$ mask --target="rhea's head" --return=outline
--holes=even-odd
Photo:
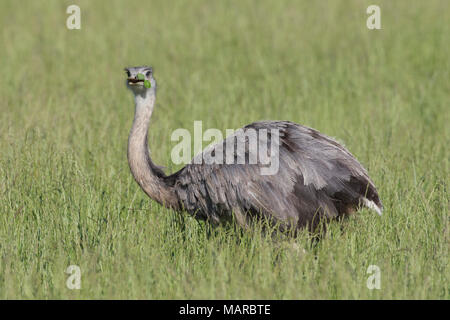
[[[156,93],[156,82],[153,76],[153,71],[152,67],[144,66],[139,66],[137,67],[129,67],[125,68],[126,76],[127,74],[126,84],[129,89],[136,95],[145,95],[148,93]]]

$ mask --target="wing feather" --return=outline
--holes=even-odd
[[[242,129],[244,133],[248,130],[279,130],[280,138],[278,150],[272,150],[279,159],[279,168],[275,175],[261,175],[261,169],[265,166],[259,162],[255,164],[249,163],[249,153],[252,149],[247,138],[244,150],[234,149],[234,159],[244,160],[245,164],[199,164],[195,161],[169,177],[174,184],[184,209],[197,216],[218,221],[229,219],[233,211],[245,212],[268,217],[291,226],[304,226],[312,221],[318,216],[335,217],[341,214],[350,206],[358,206],[364,197],[382,207],[375,187],[364,168],[346,148],[333,139],[322,134],[316,130],[287,121],[264,121],[250,124]],[[208,148],[208,152],[225,152],[222,159],[226,159],[226,143],[235,145],[237,132],[219,143]],[[270,135],[263,142],[258,136],[258,142],[272,144],[274,140]]]

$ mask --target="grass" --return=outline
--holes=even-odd
[[[1,43],[0,136],[0,299],[82,299],[87,298],[176,299],[449,299],[449,155],[450,3],[446,1],[375,1],[381,8],[382,30],[367,30],[365,9],[374,1],[154,1],[1,1],[0,8]],[[179,168],[170,163],[171,133],[177,128],[193,129],[193,120],[203,120],[203,128],[238,128],[257,119],[285,119],[311,126],[342,141],[366,167],[379,190],[386,209],[381,218],[365,209],[345,223],[343,232],[337,222],[314,249],[305,233],[278,246],[255,230],[245,232],[233,227],[216,228],[163,208],[148,199],[133,180],[126,159],[127,137],[134,112],[131,93],[125,89],[123,66],[152,64],[158,84],[158,101],[148,138],[156,164],[166,165],[170,173]],[[82,30],[66,30],[66,7],[76,2],[81,8]],[[81,290],[67,290],[65,269],[70,265],[79,265],[82,273]],[[369,290],[366,285],[368,265],[378,265],[381,272],[381,290]],[[291,249],[294,242],[306,252]]]

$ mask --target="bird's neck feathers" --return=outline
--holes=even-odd
[[[149,125],[155,102],[155,96],[149,89],[144,95],[135,94],[135,114],[128,141],[128,151],[127,153],[129,165],[134,178],[148,196],[166,207],[177,208],[177,203],[175,193],[172,187],[167,185],[164,179],[165,175],[151,160],[149,153],[147,138]]]
[[[135,94],[135,114],[132,128],[131,133],[134,133],[140,137],[146,137],[148,130],[151,116],[153,112],[155,101],[156,96],[148,90],[144,94]]]

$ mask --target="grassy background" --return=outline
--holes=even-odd
[[[310,299],[359,299],[449,298],[449,202],[448,189],[450,13],[450,1],[375,1],[381,8],[382,30],[367,30],[365,9],[374,1],[153,1],[2,1],[0,5],[1,67],[0,114],[0,298],[91,298]],[[126,142],[134,111],[131,93],[125,89],[123,66],[152,64],[159,87],[157,106],[150,131],[149,141],[155,161],[174,171],[170,158],[172,130],[182,127],[193,131],[193,120],[203,120],[203,128],[238,128],[257,119],[286,119],[311,126],[344,142],[366,167],[378,187],[385,206],[383,218],[365,209],[346,223],[343,233],[335,222],[324,239],[312,250],[305,233],[283,245],[275,245],[256,230],[243,232],[235,228],[214,228],[163,208],[148,199],[133,180],[126,161]],[[82,290],[67,290],[65,269],[73,263],[82,267]],[[81,8],[82,30],[66,30],[66,7],[76,2]],[[367,266],[374,264],[381,268],[381,290],[367,290]],[[293,250],[289,242],[294,242],[306,252]]]

